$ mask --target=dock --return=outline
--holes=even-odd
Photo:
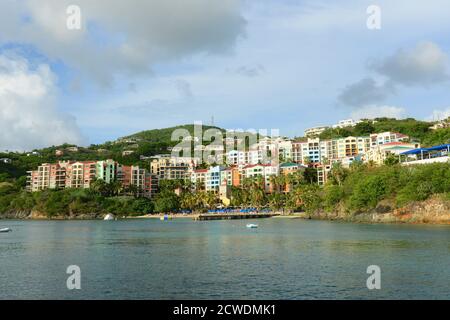
[[[221,213],[219,214],[212,213],[208,214],[200,214],[193,217],[193,219],[197,221],[220,220],[224,220],[245,219],[254,219],[269,218],[274,216],[278,216],[280,214],[274,213]]]

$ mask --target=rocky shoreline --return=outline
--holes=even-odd
[[[310,215],[304,214],[305,218],[324,220],[338,220],[359,223],[395,223],[418,224],[450,224],[450,200],[443,199],[440,195],[436,195],[425,201],[411,203],[401,208],[396,208],[393,204],[388,201],[381,202],[375,209],[368,212],[361,212],[354,214],[349,214],[343,210],[339,210],[334,212],[320,212]]]

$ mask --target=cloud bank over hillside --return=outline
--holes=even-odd
[[[47,65],[42,64],[32,68],[25,59],[15,56],[0,55],[0,149],[11,150],[27,150],[35,148],[61,144],[66,142],[80,144],[83,140],[74,118],[58,112],[55,104],[56,100],[55,77]]]

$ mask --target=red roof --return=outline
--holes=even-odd
[[[410,145],[410,143],[400,142],[391,142],[383,144],[384,146],[395,145]]]
[[[401,133],[397,133],[397,136],[400,137],[407,137],[409,136]]]

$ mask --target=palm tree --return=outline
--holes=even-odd
[[[330,177],[340,186],[342,186],[342,184],[346,177],[347,173],[345,169],[346,168],[343,168],[342,164],[338,162],[333,165],[330,172]]]
[[[284,177],[284,179],[285,189],[287,193],[291,192],[292,191],[295,180],[293,176],[293,174],[289,174]]]
[[[280,179],[278,179],[282,176],[271,175],[269,179],[271,185],[272,193],[279,193],[280,189]]]
[[[194,210],[195,208],[195,199],[193,194],[191,193],[183,193],[180,199],[180,204],[183,209]]]
[[[302,206],[304,201],[303,200],[303,191],[301,187],[297,187],[289,194],[288,201],[288,205],[290,208],[294,210]]]
[[[98,194],[102,195],[103,191],[104,193],[105,185],[105,181],[101,179],[97,179],[97,180],[91,182],[90,186],[90,190],[95,193]]]
[[[130,185],[125,188],[124,188],[123,192],[127,194],[132,194],[136,199],[138,196],[139,192],[139,188],[135,185]]]
[[[240,206],[245,202],[243,201],[244,195],[244,190],[238,187],[232,186],[231,189],[231,202],[233,206]]]
[[[284,208],[285,202],[285,195],[279,193],[275,193],[275,194],[270,195],[269,200],[269,205],[271,209],[275,211],[280,209],[283,208]]]
[[[302,171],[296,171],[291,175],[292,183],[294,186],[298,186],[303,184],[307,181],[305,181],[305,177]]]
[[[252,205],[258,208],[259,208],[265,204],[266,195],[265,192],[265,187],[264,178],[261,176],[257,176],[252,179],[252,181],[250,191],[250,201]]]
[[[109,185],[111,193],[114,196],[116,196],[122,193],[123,189],[123,184],[118,181],[114,181],[109,184]],[[137,197],[136,193],[135,196],[136,197]]]

